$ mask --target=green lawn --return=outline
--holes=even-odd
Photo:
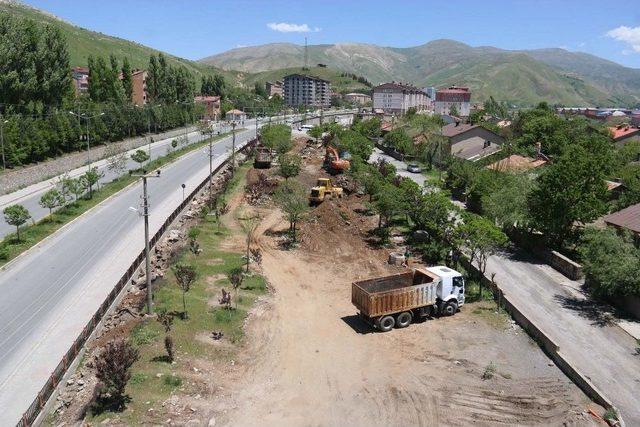
[[[94,191],[92,199],[82,198],[54,212],[53,217],[45,218],[34,224],[21,227],[20,232],[20,241],[18,241],[16,233],[7,235],[0,243],[0,267],[1,267],[20,254],[38,243],[48,236],[52,234],[63,226],[138,179],[128,175],[124,175],[102,186],[99,190]],[[146,169],[151,170],[161,167],[173,161],[187,153],[200,148],[208,144],[208,139],[176,150],[145,165]],[[228,135],[228,133],[213,138],[214,142],[223,138]]]
[[[194,394],[198,392],[197,386],[186,380],[189,375],[193,375],[192,363],[197,360],[230,362],[234,357],[243,338],[243,324],[248,312],[258,297],[267,291],[265,279],[254,273],[246,277],[238,292],[237,299],[226,276],[229,271],[245,264],[241,253],[219,250],[220,242],[240,231],[227,227],[235,212],[230,212],[222,218],[222,223],[219,229],[214,216],[210,215],[202,219],[197,227],[199,234],[197,239],[203,251],[198,256],[185,249],[174,262],[194,265],[198,273],[198,279],[186,295],[188,317],[185,321],[179,317],[175,317],[170,334],[174,342],[175,364],[170,364],[164,358],[164,328],[156,321],[149,318],[132,330],[131,341],[140,351],[140,358],[132,367],[132,377],[127,387],[127,392],[131,400],[124,411],[120,413],[106,412],[88,416],[88,422],[98,423],[107,418],[115,419],[127,425],[137,425],[144,422],[164,422],[168,416],[161,404],[177,389],[183,394]],[[168,272],[163,279],[156,283],[155,309],[178,313],[182,313],[182,293],[172,272]],[[241,191],[248,166],[238,168],[236,175],[229,188],[230,195],[236,191]],[[217,302],[221,295],[221,288],[233,291],[232,310],[225,309]],[[212,331],[221,331],[225,335],[218,345],[210,337]]]

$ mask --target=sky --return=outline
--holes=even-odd
[[[343,42],[360,42],[396,47],[416,46],[432,40],[445,38],[460,41],[473,46],[493,46],[505,49],[526,49],[556,47],[593,54],[630,67],[640,68],[640,0],[481,0],[431,1],[403,0],[388,1],[318,0],[291,1],[287,0],[100,0],[25,0],[29,5],[43,9],[79,26],[134,41],[182,57],[195,60],[238,47],[277,42],[303,43],[306,36],[311,44],[327,44]]]

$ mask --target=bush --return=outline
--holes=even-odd
[[[105,408],[118,410],[122,410],[128,399],[124,394],[126,385],[131,376],[130,369],[133,364],[138,360],[139,356],[138,350],[133,347],[129,342],[122,339],[118,339],[108,343],[100,353],[95,362],[96,376],[99,382],[98,386],[97,401],[98,408]]]
[[[179,386],[182,385],[182,378],[176,375],[172,375],[170,376],[165,376],[164,379],[164,384],[174,388]]]

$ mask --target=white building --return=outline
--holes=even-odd
[[[292,74],[284,77],[284,100],[286,105],[292,107],[306,106],[321,107],[329,107],[331,102],[331,83],[327,80],[317,77],[306,75],[296,74]]]
[[[418,88],[407,84],[392,82],[385,83],[373,88],[373,108],[381,110],[386,114],[396,113],[397,114],[405,114],[409,108],[415,108],[417,112],[427,109],[429,104],[427,96],[425,92]]]
[[[459,87],[453,86],[446,89],[439,90],[436,92],[435,105],[435,113],[441,115],[451,115],[451,108],[455,106],[458,116],[465,117],[469,116],[471,104],[470,103],[471,93],[468,87]]]

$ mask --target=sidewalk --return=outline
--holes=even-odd
[[[107,156],[105,152],[108,145],[116,144],[124,151],[128,151],[142,146],[148,144],[150,135],[156,141],[163,140],[169,138],[177,138],[185,134],[185,128],[181,127],[162,133],[136,137],[106,144],[97,145],[91,148],[88,155],[86,150],[66,154],[62,156],[13,170],[8,170],[7,172],[0,175],[0,195],[7,194],[69,171],[86,165],[89,156],[92,162],[104,159]],[[186,129],[190,133],[197,129],[194,125]]]

